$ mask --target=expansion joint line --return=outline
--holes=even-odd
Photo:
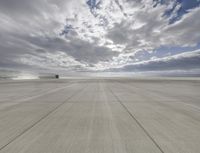
[[[43,116],[38,120],[34,123],[28,127],[23,131],[17,135],[10,141],[6,144],[1,147],[0,150],[1,151],[9,145],[20,137],[24,134],[26,133],[34,127],[39,123],[49,116],[49,115],[53,113],[62,106],[69,100],[80,92],[81,92],[88,86],[85,86],[79,90],[75,92],[61,103],[62,104],[57,105],[54,109],[50,110],[48,113]]]
[[[160,146],[159,145],[149,133],[144,127],[136,118],[123,103],[115,93],[109,88],[109,89],[112,94],[117,100],[125,110],[131,117],[138,125],[150,139],[154,144],[160,151],[161,153],[165,153],[164,152]]]

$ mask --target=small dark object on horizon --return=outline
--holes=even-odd
[[[55,78],[58,79],[59,79],[59,75],[55,75]]]
[[[39,77],[41,79],[59,79],[60,76],[57,74],[52,74],[48,73],[50,74],[47,73],[45,74],[40,74]]]

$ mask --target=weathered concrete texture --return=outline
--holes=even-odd
[[[194,80],[140,79],[110,79],[105,79],[48,80],[30,81],[20,81],[0,82],[0,153],[198,153],[200,149],[200,85],[200,81]]]

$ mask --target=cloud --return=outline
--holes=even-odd
[[[97,63],[100,61],[107,61],[111,59],[112,59],[113,56],[117,56],[118,54],[117,52],[113,51],[106,47],[97,45],[93,43],[88,42],[81,39],[76,38],[72,38],[69,40],[68,41],[62,38],[56,37],[26,37],[26,41],[27,41],[36,46],[44,49],[49,52],[52,52],[61,51],[66,53],[72,57],[76,60],[80,62],[85,62],[89,64],[96,63]]]
[[[196,51],[187,52],[175,55],[162,58],[152,58],[152,60],[145,61],[133,63],[133,64],[126,65],[120,68],[114,69],[112,70],[117,71],[135,72],[140,71],[138,72],[145,71],[157,71],[176,70],[185,70],[200,69],[200,50],[196,50]]]
[[[55,70],[63,70],[67,71],[78,70],[82,70],[86,68],[87,66],[88,65],[79,62],[75,60],[71,57],[65,53],[63,52],[58,52],[60,51],[52,53],[45,52],[38,54],[34,55],[26,54],[19,58],[18,61],[18,62],[35,67],[38,67],[42,69]]]
[[[196,8],[189,13],[185,15],[182,19],[174,24],[169,26],[165,28],[164,33],[163,39],[166,45],[173,44],[171,45],[188,46],[194,46],[198,43],[200,42],[200,37],[197,32],[198,31],[200,30],[200,21],[196,19],[199,17],[200,13],[200,8]]]
[[[123,19],[120,23],[116,23],[115,26],[108,31],[107,36],[110,39],[115,43],[120,44],[126,44],[127,48],[127,51],[133,52],[139,50],[152,50],[161,46],[192,46],[197,45],[200,41],[200,37],[197,33],[200,29],[200,21],[197,19],[200,14],[200,9],[199,7],[190,11],[189,13],[182,17],[182,19],[173,24],[169,24],[169,19],[163,16],[163,12],[169,7],[165,6],[159,6],[155,8],[152,8],[152,5],[146,5],[146,7],[134,13],[132,18],[127,21]]]
[[[137,0],[133,1],[127,0],[65,0],[67,1],[59,0],[47,0],[43,1],[39,0],[30,1],[24,0],[0,0],[0,67],[3,67],[40,70],[41,69],[48,69],[49,71],[58,68],[74,71],[94,71],[117,68],[135,63],[142,60],[146,60],[144,53],[143,58],[136,58],[136,54],[140,52],[148,52],[150,55],[152,51],[163,46],[172,47],[191,47],[197,45],[200,41],[200,37],[198,33],[200,30],[200,22],[198,18],[200,14],[200,7],[198,7],[196,2],[192,3],[190,7],[186,7],[184,3],[180,3],[175,0],[167,0],[160,3],[154,0]],[[149,69],[155,65],[150,62],[145,65],[147,71],[149,63]],[[185,10],[181,14],[178,13],[180,9]],[[180,69],[184,62],[178,64]],[[168,65],[169,69],[173,69],[172,65]],[[192,63],[192,60],[185,63]],[[199,66],[196,60],[196,66]],[[168,10],[168,15],[165,14]],[[173,22],[169,22],[173,19]],[[143,71],[145,68],[141,68]]]

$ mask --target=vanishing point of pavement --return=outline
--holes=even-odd
[[[196,79],[145,79],[111,78],[96,78],[91,79],[42,80],[22,81],[0,81],[0,153],[200,153],[200,81]]]

